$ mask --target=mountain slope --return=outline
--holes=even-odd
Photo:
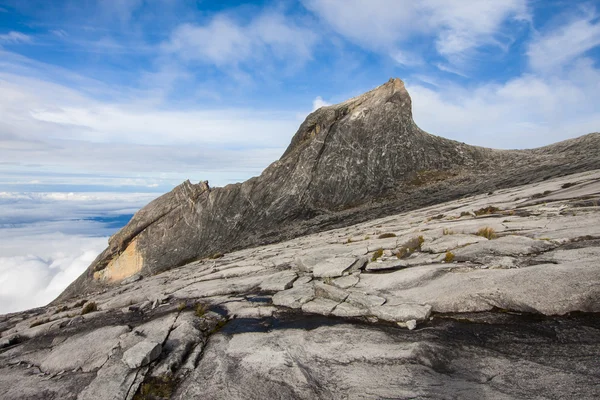
[[[92,264],[58,299],[63,299],[120,281],[135,274],[151,275],[200,258],[266,243],[271,243],[308,233],[371,219],[393,211],[411,209],[463,196],[541,180],[546,178],[600,167],[600,135],[596,134],[535,150],[517,151],[502,151],[472,146],[428,134],[417,127],[412,118],[411,99],[401,80],[393,78],[382,86],[340,104],[324,107],[310,114],[300,127],[282,157],[271,165],[259,176],[242,183],[219,188],[210,188],[207,183],[193,184],[187,181],[140,210],[128,225],[110,239],[108,247]]]
[[[455,200],[350,226],[229,253],[218,259],[206,259],[46,307],[0,316],[0,398],[8,400],[37,399],[85,400],[146,399],[362,399],[403,398],[444,399],[596,399],[600,398],[600,263],[600,169]],[[166,210],[158,201],[152,208]]]

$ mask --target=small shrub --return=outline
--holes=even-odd
[[[54,312],[54,314],[57,314],[63,312],[68,311],[68,308],[65,304],[64,306],[58,307]]]
[[[346,242],[347,244],[348,242],[348,244],[353,242],[352,239],[353,238],[348,238]]]
[[[177,382],[170,376],[166,375],[159,377],[149,377],[140,387],[138,391],[133,398],[134,400],[151,399],[170,399],[174,393]]]
[[[30,324],[30,328],[32,328],[50,322],[50,320],[46,318],[46,319],[37,320]]]
[[[95,302],[91,301],[86,303],[81,312],[81,315],[84,315],[88,313],[94,312],[98,310],[97,305]]]
[[[219,252],[217,253],[215,253],[210,256],[209,255],[209,259],[216,259],[224,257],[224,254]]]
[[[379,234],[378,239],[380,239],[396,237],[396,234],[394,233],[384,233],[380,235]]]
[[[204,317],[206,313],[208,310],[207,304],[197,303],[195,307],[195,311],[194,313],[196,317],[200,318]]]
[[[423,236],[419,236],[411,239],[402,246],[399,249],[396,254],[396,257],[400,259],[405,257],[416,251],[420,251],[421,247],[424,242]]]
[[[443,231],[443,235],[453,235],[455,232],[447,228],[444,228]]]
[[[186,309],[187,307],[187,306],[186,302],[180,302],[178,305],[177,310],[180,312]]]
[[[371,261],[375,261],[383,255],[383,250],[382,248],[378,248],[373,254]]]
[[[444,214],[441,214],[431,217],[431,220],[439,220],[443,218],[444,218],[445,215]]]
[[[477,231],[476,235],[484,237],[490,240],[493,239],[497,238],[496,232],[492,228],[488,227],[483,227],[485,228],[481,228]]]
[[[455,257],[455,256],[452,252],[448,251],[449,252],[446,252],[444,260],[445,263],[452,263]]]
[[[370,240],[371,237],[369,236],[365,236],[364,240]]]
[[[537,193],[531,196],[532,199],[536,199],[544,197],[552,193],[552,191],[548,190],[541,193]]]
[[[222,319],[218,321],[214,328],[210,330],[209,335],[211,335],[217,332],[221,329],[226,325],[228,321],[226,319]]]
[[[471,216],[471,214],[469,212],[465,211],[464,211],[460,213],[460,217],[467,216]]]
[[[488,206],[475,211],[476,212],[474,212],[476,216],[491,214],[495,213],[499,211],[499,208],[492,206]]]

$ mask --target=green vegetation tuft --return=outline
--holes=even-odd
[[[451,235],[455,234],[455,232],[447,228],[444,228],[443,231],[443,235]]]
[[[423,236],[419,236],[411,239],[402,246],[399,249],[396,254],[396,257],[400,259],[408,256],[416,251],[420,251],[421,247],[424,242]]]
[[[208,310],[208,306],[205,304],[201,303],[197,303],[195,307],[195,311],[194,312],[196,317],[200,318],[204,317],[206,313]]]
[[[379,258],[382,257],[383,253],[383,249],[382,248],[378,248],[373,254],[371,261],[375,261]]]
[[[209,335],[211,335],[215,333],[221,329],[226,325],[228,321],[225,319],[220,319],[215,326],[209,333]]]
[[[452,263],[455,257],[455,256],[452,252],[448,251],[449,252],[446,252],[444,260],[445,263]]]

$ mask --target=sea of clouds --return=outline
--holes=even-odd
[[[54,299],[74,280],[80,275],[106,246],[108,237],[117,231],[133,213],[158,195],[154,193],[30,193],[0,192],[0,314],[18,311],[45,305]]]

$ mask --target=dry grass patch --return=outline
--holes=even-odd
[[[452,263],[455,257],[455,256],[452,252],[448,251],[449,252],[446,252],[444,260],[445,263]]]
[[[500,209],[496,207],[492,206],[489,206],[485,207],[475,211],[474,212],[476,216],[492,214],[496,213],[501,210]]]
[[[489,227],[483,227],[485,228],[480,228],[476,233],[476,235],[487,238],[487,239],[491,240],[497,238],[497,235],[494,229]]]
[[[401,246],[395,256],[400,259],[408,256],[416,251],[420,251],[421,247],[424,242],[423,236],[419,236],[411,239],[402,246]]]
[[[94,312],[98,310],[97,305],[95,302],[91,301],[85,304],[81,312],[81,315],[84,315],[89,313]]]

